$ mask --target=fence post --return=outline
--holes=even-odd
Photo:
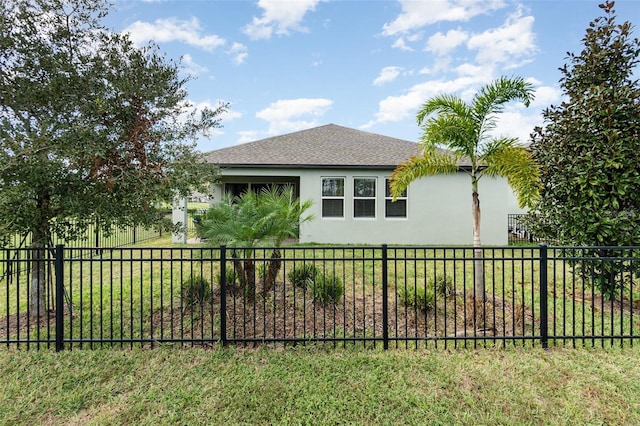
[[[383,333],[383,349],[388,351],[389,343],[388,320],[388,257],[387,244],[383,244],[382,247],[382,311]]]
[[[220,248],[220,299],[220,337],[223,347],[227,347],[226,322],[226,245],[221,245]]]
[[[541,344],[543,349],[548,349],[548,294],[548,276],[547,272],[548,262],[548,249],[547,244],[543,243],[540,246],[540,332]]]
[[[54,261],[56,290],[55,301],[56,299],[55,308],[55,349],[57,353],[64,349],[64,275],[63,277],[64,269],[64,245],[56,245],[55,252],[55,259]]]

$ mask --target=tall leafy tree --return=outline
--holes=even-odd
[[[200,159],[194,147],[195,136],[219,125],[219,115],[227,105],[197,114],[187,101],[186,80],[180,77],[178,63],[166,60],[154,44],[136,48],[126,35],[110,32],[99,23],[108,12],[107,3],[101,0],[7,0],[0,3],[0,237],[31,233],[33,247],[40,249],[34,257],[30,290],[30,312],[37,315],[46,307],[45,265],[41,261],[53,235],[68,239],[83,234],[90,223],[109,231],[113,225],[125,226],[158,224],[163,213],[155,206],[179,194],[186,195],[193,185],[205,183],[215,177],[215,170]]]
[[[478,183],[483,176],[496,177],[503,176],[515,191],[522,206],[531,205],[538,193],[538,169],[529,152],[518,144],[517,138],[494,136],[498,116],[504,109],[505,104],[514,101],[521,101],[527,107],[533,98],[532,85],[519,77],[502,77],[481,88],[469,104],[458,96],[447,94],[436,96],[424,103],[417,115],[417,121],[423,132],[420,143],[423,147],[423,155],[413,157],[398,166],[391,177],[391,192],[394,197],[399,197],[412,181],[428,176],[463,172],[469,175],[471,184],[473,231],[473,244],[475,248],[475,293],[481,297],[485,296],[480,227],[481,213]]]
[[[640,85],[634,74],[640,56],[640,41],[632,36],[632,24],[628,22],[617,24],[613,1],[599,5],[605,14],[591,22],[582,41],[585,48],[578,54],[568,53],[567,63],[561,68],[562,76],[560,83],[564,93],[564,101],[559,105],[548,107],[544,112],[544,126],[536,129],[532,135],[532,150],[542,169],[542,192],[533,217],[534,233],[559,240],[560,244],[613,246],[636,245],[640,242],[640,141]],[[621,282],[614,271],[601,270],[593,275],[596,284],[607,296],[615,295]],[[596,256],[605,255],[603,251],[593,251]]]

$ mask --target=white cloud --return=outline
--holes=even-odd
[[[495,73],[495,68],[492,64],[488,64],[476,65],[468,63],[465,63],[460,65],[455,68],[455,72],[461,77],[469,76],[468,77],[472,76],[482,81],[490,81],[494,77]]]
[[[555,87],[547,86],[541,86],[536,89],[535,94],[535,98],[531,105],[533,107],[545,108],[553,104],[555,105],[559,104],[562,99],[562,92],[559,88]]]
[[[398,0],[401,6],[402,12],[393,22],[384,24],[383,29],[383,35],[392,36],[413,31],[427,25],[442,21],[467,21],[474,16],[504,7],[505,3],[501,0],[472,1],[470,0],[431,0],[427,2],[419,0]]]
[[[228,54],[232,56],[234,64],[241,65],[245,61],[248,56],[247,47],[244,45],[237,42],[232,45],[230,51],[229,49]]]
[[[147,22],[137,21],[122,31],[130,34],[130,38],[135,44],[139,45],[143,44],[147,41],[152,40],[159,43],[164,42],[179,41],[208,51],[212,51],[226,43],[225,39],[213,34],[206,35],[201,32],[203,31],[197,18],[194,17],[189,20],[180,20],[176,18],[158,19],[152,23]]]
[[[404,38],[400,37],[395,40],[396,41],[392,44],[392,48],[396,48],[405,51],[413,51],[412,47],[407,46],[404,40]]]
[[[300,23],[308,11],[314,11],[316,6],[321,0],[301,0],[293,1],[271,0],[259,0],[258,6],[263,9],[263,13],[261,17],[254,17],[251,23],[245,26],[244,33],[252,39],[267,39],[271,37],[273,33],[280,35],[287,35],[292,30],[302,32],[307,32],[306,28],[300,25]]]
[[[208,68],[200,65],[195,62],[190,54],[184,54],[182,57],[182,64],[184,68],[184,72],[191,76],[196,76],[200,74],[208,71]]]
[[[432,80],[413,86],[405,94],[398,96],[390,96],[380,101],[378,111],[375,115],[375,118],[363,126],[363,128],[370,128],[379,123],[396,122],[410,118],[414,115],[419,107],[428,99],[436,95],[446,93],[458,93],[470,87],[474,87],[480,83],[484,83],[478,76],[471,77],[462,77],[452,80]]]
[[[237,144],[240,144],[254,141],[259,139],[259,133],[260,132],[248,130],[250,131],[241,131],[237,132],[238,136]]]
[[[319,98],[300,98],[298,99],[279,100],[271,104],[266,108],[256,113],[256,117],[260,118],[270,123],[269,134],[279,134],[317,126],[316,120],[298,120],[298,118],[306,116],[321,117],[334,104],[331,100]]]
[[[505,112],[497,116],[497,125],[493,132],[496,137],[501,136],[518,138],[520,144],[527,144],[535,126],[540,126],[543,122],[542,116],[538,113],[531,110],[521,110],[521,107],[508,108]]]
[[[213,102],[209,100],[205,100],[203,101],[195,102],[191,101],[191,110],[201,111],[206,108],[207,109],[213,110],[217,109],[219,105],[219,101]],[[229,121],[240,118],[243,114],[230,108],[228,110],[220,114],[219,117],[222,121],[222,122]]]
[[[450,53],[450,51],[463,44],[469,37],[465,31],[459,30],[451,30],[444,34],[439,32],[430,37],[427,42],[426,50],[442,56]]]
[[[471,50],[477,50],[476,60],[480,63],[501,63],[506,64],[505,68],[512,68],[519,62],[535,53],[537,49],[534,34],[532,30],[534,20],[534,16],[522,16],[522,12],[519,8],[517,12],[509,16],[505,24],[500,27],[488,30],[482,33],[472,35],[467,43],[467,47]]]
[[[379,86],[394,81],[402,71],[402,67],[393,66],[389,66],[383,68],[380,73],[376,78],[373,83],[374,85]]]

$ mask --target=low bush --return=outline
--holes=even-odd
[[[306,263],[304,264],[295,266],[293,270],[289,272],[287,276],[290,282],[296,286],[300,288],[305,289],[314,284],[314,282],[318,273],[317,269],[315,265],[310,263]]]
[[[435,294],[431,287],[419,286],[409,286],[405,288],[400,288],[397,292],[399,298],[404,305],[410,307],[414,307],[423,312],[429,312],[435,310]]]
[[[340,278],[332,274],[322,275],[317,273],[313,286],[313,294],[314,300],[323,304],[336,303],[341,298],[344,293],[344,287]]]
[[[444,276],[438,275],[435,279],[435,283],[430,280],[430,284],[435,284],[434,287],[437,293],[442,296],[447,297],[453,295],[454,289],[453,281],[450,276]]]
[[[209,281],[200,276],[192,276],[182,282],[182,298],[184,306],[190,306],[211,302],[212,298],[212,290]]]
[[[238,279],[238,275],[233,267],[234,266],[227,266],[227,269],[225,275],[225,279],[226,277],[225,283],[227,287],[234,288]],[[218,282],[222,284],[222,274],[221,276],[219,272],[218,275]]]

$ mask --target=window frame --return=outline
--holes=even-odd
[[[388,211],[387,204],[391,202],[393,198],[390,194],[390,177],[384,177],[385,184],[384,209],[384,214],[385,220],[404,220],[408,219],[408,186],[405,190],[403,196],[397,198],[396,201],[404,201],[404,216],[389,216]]]
[[[321,185],[320,191],[321,195],[320,210],[320,214],[322,219],[336,220],[345,220],[345,204],[346,180],[346,176],[321,176]],[[342,216],[325,216],[324,201],[327,200],[340,200],[342,203]],[[324,181],[329,179],[334,179],[342,181],[342,195],[324,195]]]
[[[354,176],[352,180],[353,184],[352,199],[352,216],[354,220],[373,220],[377,219],[377,199],[378,187],[377,189],[378,180],[377,176]],[[357,196],[356,193],[357,186],[356,183],[357,180],[373,180],[373,196]],[[356,215],[356,201],[373,201],[373,216],[360,216]]]

